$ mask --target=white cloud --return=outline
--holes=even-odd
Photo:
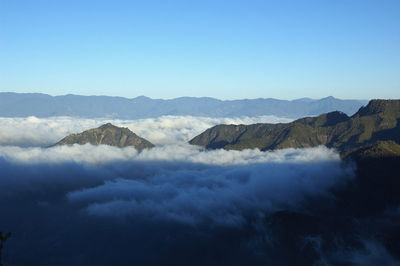
[[[209,219],[217,223],[234,224],[240,223],[248,213],[252,214],[285,206],[296,207],[305,195],[323,194],[331,187],[347,179],[352,170],[341,168],[339,155],[333,150],[321,146],[307,149],[292,149],[264,152],[257,149],[238,151],[216,150],[205,150],[201,147],[189,145],[187,141],[207,128],[220,123],[233,124],[261,122],[278,122],[284,120],[274,117],[242,118],[211,118],[172,116],[165,116],[152,119],[130,120],[108,120],[78,119],[67,117],[57,117],[41,119],[35,117],[21,118],[1,118],[2,127],[0,143],[7,146],[0,146],[0,158],[14,165],[18,171],[25,171],[24,166],[33,169],[40,168],[40,179],[34,179],[29,171],[22,175],[21,180],[29,180],[32,184],[36,182],[53,183],[55,175],[65,177],[61,182],[76,182],[77,187],[73,190],[68,191],[68,197],[73,202],[86,201],[88,206],[87,210],[90,214],[118,216],[123,215],[136,215],[149,216],[159,219],[170,219],[193,223]],[[55,142],[67,134],[81,131],[98,126],[107,122],[126,127],[157,144],[155,148],[139,152],[132,147],[120,148],[104,145],[95,146],[89,145],[58,146],[49,148],[24,146],[47,145]],[[83,189],[80,183],[88,180],[75,179],[64,170],[71,163],[78,167],[76,175],[81,175],[82,169],[90,168],[93,176],[90,180],[102,179],[103,183]],[[51,166],[50,170],[42,166]]]
[[[208,128],[218,124],[236,124],[267,123],[290,122],[290,119],[271,116],[232,118],[215,118],[184,116],[163,116],[158,118],[130,120],[91,119],[68,117],[62,117],[40,118],[33,117],[21,118],[0,118],[0,123],[1,127],[0,134],[0,145],[31,146],[48,146],[55,143],[67,135],[73,133],[78,133],[88,129],[97,127],[103,124],[110,122],[117,126],[127,127],[140,136],[147,139],[155,144],[168,144],[187,141]]]
[[[72,202],[86,202],[88,214],[103,216],[126,216],[159,220],[173,220],[185,223],[194,224],[205,222],[233,226],[243,225],[247,218],[254,217],[260,214],[283,209],[300,209],[305,198],[316,196],[322,197],[329,196],[328,190],[333,187],[345,183],[352,175],[351,169],[342,169],[339,163],[330,162],[306,163],[257,163],[249,165],[240,165],[220,167],[180,165],[171,166],[161,164],[152,166],[156,168],[147,172],[144,179],[131,178],[127,175],[110,180],[99,186],[73,191],[67,195]]]
[[[312,196],[327,196],[330,188],[345,183],[352,175],[352,168],[342,168],[340,158],[336,152],[325,147],[301,149],[289,149],[266,152],[255,150],[232,151],[222,150],[207,150],[187,144],[177,144],[158,147],[138,153],[135,149],[130,147],[122,149],[104,145],[96,146],[88,145],[59,146],[50,148],[38,148],[4,147],[0,149],[0,157],[17,166],[22,173],[19,182],[28,179],[30,184],[40,183],[39,188],[46,187],[55,182],[67,182],[77,183],[75,189],[69,190],[67,195],[73,204],[84,203],[89,214],[101,216],[134,216],[141,219],[170,220],[193,224],[205,222],[235,226],[242,224],[247,217],[279,209],[299,208],[304,198]],[[32,177],[32,170],[41,174],[39,178]],[[89,177],[79,178],[87,175],[86,169],[91,169]],[[97,183],[86,188],[87,181]],[[30,190],[37,186],[30,185]],[[71,162],[76,166],[68,166]]]
[[[230,165],[247,164],[269,162],[302,162],[325,161],[340,161],[340,157],[334,150],[321,146],[313,148],[299,149],[287,149],[263,152],[257,149],[240,151],[216,150],[205,150],[200,147],[183,143],[181,144],[176,144],[160,146],[149,150],[145,150],[140,153],[132,147],[121,148],[104,145],[95,146],[90,144],[80,145],[76,144],[72,146],[57,146],[49,148],[31,147],[26,148],[13,146],[4,146],[0,148],[0,156],[10,161],[22,163],[64,163],[71,162],[93,164],[105,163],[115,161],[139,161],[137,162],[161,161],[195,163],[201,163],[211,165]]]

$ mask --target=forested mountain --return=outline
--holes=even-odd
[[[284,148],[295,148],[312,147],[320,145],[324,145],[328,147],[336,148],[344,154],[348,154],[360,148],[364,145],[369,145],[378,141],[381,141],[379,145],[377,144],[380,148],[387,147],[382,141],[400,142],[400,100],[371,100],[368,105],[359,109],[360,110],[350,117],[343,113],[337,111],[324,114],[314,117],[308,117],[296,120],[290,123],[270,124],[234,125],[218,125],[209,129],[192,139],[189,143],[213,149],[220,148],[237,150],[241,150],[251,148],[257,148],[261,150],[270,150]]]

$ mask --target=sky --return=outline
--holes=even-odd
[[[108,1],[0,0],[0,91],[29,92],[40,92],[52,95],[76,94],[87,95],[107,95],[133,97],[143,95],[154,98],[172,98],[184,96],[213,97],[221,99],[266,98],[292,99],[304,97],[321,98],[329,95],[346,99],[400,98],[400,1],[339,0],[335,1],[266,1],[221,1],[217,0],[191,1],[128,1],[118,0]]]

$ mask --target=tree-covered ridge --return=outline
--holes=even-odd
[[[290,123],[272,124],[234,125],[218,125],[205,131],[191,140],[189,143],[213,149],[220,148],[237,150],[241,150],[251,148],[258,148],[261,150],[269,150],[285,148],[298,148],[311,147],[322,145],[333,148],[337,148],[343,154],[347,151],[378,141],[389,141],[400,142],[400,100],[371,100],[367,106],[361,108],[353,116],[349,117],[344,113],[336,111],[325,114],[315,117],[308,117],[296,120]]]

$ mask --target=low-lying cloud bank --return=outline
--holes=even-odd
[[[133,120],[103,119],[92,119],[69,117],[38,118],[33,116],[25,118],[6,118],[0,117],[0,123],[1,127],[0,134],[0,145],[10,145],[26,147],[31,146],[48,146],[55,143],[67,135],[84,131],[88,129],[97,127],[103,124],[110,122],[117,126],[127,127],[138,135],[151,141],[152,143],[161,145],[187,141],[208,128],[218,124],[242,124],[290,122],[291,119],[272,116],[249,117],[233,118],[217,118],[182,116],[164,116],[157,118]]]
[[[77,144],[70,146],[57,146],[49,148],[44,148],[34,147],[24,148],[13,146],[4,146],[0,148],[0,156],[10,161],[24,163],[64,163],[71,162],[91,164],[96,164],[107,163],[116,161],[125,162],[173,161],[187,163],[199,163],[211,165],[221,165],[250,164],[268,162],[284,163],[285,162],[295,162],[332,161],[336,162],[340,161],[340,157],[333,149],[329,149],[323,146],[313,148],[299,149],[287,149],[263,152],[257,149],[251,149],[240,151],[230,151],[221,149],[217,150],[206,150],[200,147],[184,143],[161,146],[139,152],[135,148],[131,147],[121,148],[104,145],[95,146],[90,144],[81,145]]]
[[[256,149],[239,151],[207,150],[184,143],[208,127],[220,123],[279,122],[270,117],[259,118],[227,119],[181,117],[165,117],[132,121],[76,119],[65,117],[43,119],[31,118],[0,118],[2,125],[0,136],[0,230],[14,233],[4,250],[6,265],[237,265],[290,265],[292,261],[287,259],[298,251],[291,250],[281,232],[270,231],[269,219],[281,210],[309,215],[315,205],[335,202],[332,189],[344,187],[354,178],[354,167],[343,163],[335,150],[319,147],[303,149],[291,149],[263,152]],[[107,146],[79,145],[44,148],[68,134],[96,127],[107,122],[126,127],[157,144],[155,148],[138,152],[133,147],[121,148]],[[318,254],[302,265],[316,262],[327,265],[332,262],[372,265],[381,257],[385,256],[384,262],[396,262],[378,242],[349,251],[348,246],[353,240],[341,243],[326,252],[318,236],[311,235],[306,245],[313,247],[307,254]],[[286,229],[287,220],[277,223]],[[369,255],[370,250],[376,250],[373,256]],[[341,235],[337,239],[346,239]]]
[[[3,147],[0,152],[4,167],[0,181],[4,194],[11,194],[12,188],[21,184],[30,190],[39,183],[44,187],[67,183],[75,186],[65,194],[72,204],[85,202],[87,212],[94,215],[150,217],[152,219],[170,219],[192,224],[209,220],[219,224],[241,224],[247,215],[254,215],[259,212],[275,210],[281,208],[298,208],[305,197],[323,195],[333,186],[342,184],[352,177],[352,169],[342,167],[339,157],[335,152],[324,147],[297,150],[291,149],[269,152],[262,152],[258,150],[232,151],[219,150],[205,151],[197,147],[183,144],[159,147],[139,153],[133,148],[122,149],[106,146],[79,145],[44,148]],[[96,181],[90,187],[86,185],[92,181]],[[46,190],[40,191],[45,196]]]
[[[0,157],[3,166],[0,185],[3,195],[13,195],[13,188],[20,193],[25,189],[35,194],[46,195],[48,187],[60,190],[72,205],[80,206],[87,214],[101,216],[126,216],[145,217],[157,220],[173,220],[189,224],[203,223],[208,220],[216,224],[235,225],[243,223],[247,216],[253,216],[260,212],[270,211],[282,208],[298,208],[304,198],[317,195],[324,195],[332,187],[346,182],[352,175],[352,169],[342,167],[338,154],[333,150],[322,147],[295,150],[291,149],[267,152],[256,150],[233,151],[221,150],[207,150],[184,142],[211,125],[219,123],[237,123],[276,122],[282,119],[271,117],[231,119],[226,117],[222,119],[166,116],[155,119],[146,119],[133,121],[113,120],[114,125],[127,126],[139,134],[160,145],[155,148],[139,152],[132,147],[120,148],[103,145],[97,146],[89,145],[58,146],[49,148],[37,147],[21,147],[24,142],[28,146],[42,145],[52,143],[55,136],[64,135],[70,131],[81,131],[110,121],[58,117],[46,119],[30,118],[2,118],[2,130],[0,141],[8,146],[0,146]],[[53,199],[35,199],[51,205]],[[17,142],[20,146],[11,146]]]
[[[102,185],[69,193],[68,198],[73,202],[85,202],[88,206],[88,212],[95,215],[118,216],[150,217],[156,219],[170,219],[186,223],[195,224],[203,222],[209,222],[228,225],[235,225],[244,223],[247,215],[252,216],[261,212],[276,210],[280,208],[288,209],[300,207],[303,199],[309,196],[323,196],[329,188],[339,184],[343,184],[352,174],[351,169],[341,168],[339,160],[332,160],[330,152],[315,149],[304,151],[282,151],[278,154],[269,154],[263,155],[256,151],[247,151],[229,156],[229,152],[221,153],[193,154],[189,155],[187,160],[174,158],[163,162],[176,161],[172,164],[161,163],[153,164],[145,172],[141,168],[140,178],[133,173],[123,176],[116,176]],[[229,162],[224,161],[218,164],[223,156],[228,154]],[[316,159],[313,154],[314,150],[323,157]],[[145,157],[138,159],[144,162],[153,162]]]

